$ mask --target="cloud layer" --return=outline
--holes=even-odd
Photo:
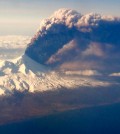
[[[15,58],[19,56],[24,53],[24,51],[27,46],[27,45],[30,41],[30,37],[28,36],[22,36],[18,35],[20,36],[15,35],[17,36],[13,35],[12,36],[10,35],[6,36],[0,36],[0,60],[7,59]]]

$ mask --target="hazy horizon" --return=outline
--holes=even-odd
[[[59,0],[58,1],[52,0],[51,1],[45,0],[44,1],[38,0],[33,0],[35,1],[29,0],[20,0],[22,1],[16,0],[1,0],[0,3],[0,18],[1,16],[0,27],[1,31],[0,35],[26,35],[33,36],[40,23],[40,19],[41,20],[48,17],[49,16],[55,11],[61,8],[69,8],[74,9],[83,14],[90,13],[88,12],[93,12],[107,15],[118,16],[119,18],[120,7],[119,9],[120,3],[120,1],[118,0],[111,1],[113,0],[106,1],[108,0],[101,1],[93,0],[89,1],[85,0],[76,0],[76,2],[73,1],[75,0],[65,0],[67,1]]]

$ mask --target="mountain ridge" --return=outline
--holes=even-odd
[[[14,60],[1,62],[0,63],[1,68],[0,69],[0,95],[10,95],[14,94],[14,91],[23,92],[31,92],[33,93],[38,92],[42,92],[52,90],[50,91],[58,90],[64,87],[64,88],[69,89],[74,89],[80,87],[98,87],[100,86],[105,87],[116,84],[118,83],[109,81],[99,80],[97,80],[95,76],[101,76],[99,73],[94,70],[84,70],[76,74],[76,72],[66,71],[68,72],[61,72],[52,70],[49,68],[39,64],[28,57],[29,56],[24,55],[23,56]],[[92,76],[94,77],[89,77]]]

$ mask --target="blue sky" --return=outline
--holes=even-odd
[[[83,14],[91,12],[95,12],[107,15],[119,16],[120,18],[120,0],[0,0],[0,35],[33,35],[38,27],[41,19],[45,18],[51,15],[52,13],[60,8],[70,8],[75,9]]]

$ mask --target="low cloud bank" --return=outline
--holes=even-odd
[[[113,73],[108,76],[120,76],[120,72],[118,73]]]
[[[102,75],[100,73],[95,70],[82,70],[78,71],[66,71],[65,74],[68,75],[76,75],[89,76],[97,76]]]

